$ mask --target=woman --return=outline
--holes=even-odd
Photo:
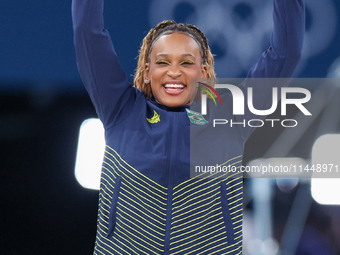
[[[128,82],[127,77],[121,68],[108,33],[103,27],[103,0],[73,0],[73,16],[77,62],[82,79],[105,129],[106,148],[102,170],[96,244],[93,254],[242,254],[242,178],[240,174],[225,175],[220,178],[208,178],[201,176],[190,178],[190,137],[204,142],[209,140],[211,134],[204,132],[209,125],[193,125],[189,133],[190,122],[187,111],[195,93],[190,93],[190,78],[215,78],[213,67],[213,58],[204,35],[199,29],[190,25],[176,24],[171,21],[162,22],[152,29],[144,39],[140,52],[134,87]],[[274,20],[275,26],[270,48],[262,55],[259,61],[249,72],[248,78],[267,77],[290,77],[299,61],[302,45],[304,26],[304,8],[302,0],[274,0]],[[217,159],[220,165],[227,164],[237,167],[241,166],[244,144],[253,129],[250,128],[226,129],[222,137],[214,138],[214,142],[224,145],[213,148],[202,148],[197,151],[196,159]],[[266,100],[271,92],[260,90],[256,98],[266,110]],[[231,106],[228,102],[223,109],[232,118]],[[194,103],[191,108],[199,110],[199,103]],[[245,88],[248,84],[242,83],[241,88]],[[207,119],[214,117],[211,112]]]

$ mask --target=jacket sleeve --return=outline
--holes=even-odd
[[[136,91],[129,82],[126,75],[120,65],[109,34],[103,24],[103,16],[104,0],[73,0],[72,5],[72,15],[74,35],[74,41],[76,52],[77,63],[81,78],[86,88],[95,107],[96,111],[104,126],[111,122],[116,118],[126,114],[131,108],[136,97]]]
[[[301,57],[305,27],[305,12],[303,0],[274,0],[274,10],[273,14],[274,24],[274,29],[271,38],[271,45],[261,56],[258,62],[252,67],[248,73],[247,79],[240,85],[244,95],[248,95],[247,90],[249,86],[253,89],[252,102],[255,109],[260,110],[266,110],[271,108],[272,104],[272,88],[277,86],[278,92],[278,101],[280,98],[280,88],[288,85],[290,79],[282,79],[291,77]],[[254,114],[249,111],[248,107],[245,107],[245,115],[234,116],[235,121],[241,122],[245,120],[246,122],[251,119],[264,119],[266,116],[259,116]],[[241,129],[241,136],[246,140],[256,128],[247,126]]]
[[[248,74],[248,78],[287,78],[291,77],[301,57],[305,27],[305,13],[303,0],[274,0],[274,11],[273,15],[274,25],[274,29],[271,38],[271,45],[262,55],[257,64],[252,67]]]

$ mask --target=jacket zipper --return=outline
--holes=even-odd
[[[177,117],[176,113],[172,113],[173,117],[172,126],[172,132],[170,135],[170,155],[169,157],[170,159],[168,171],[168,184],[169,182],[168,189],[167,211],[166,225],[165,246],[165,253],[163,253],[167,255],[170,254],[170,238],[171,226],[172,206],[173,186],[174,182],[175,162],[176,153],[177,149],[177,134],[176,130],[177,124]]]

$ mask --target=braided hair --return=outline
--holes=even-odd
[[[199,46],[202,59],[202,63],[207,67],[207,78],[212,78],[214,85],[215,83],[214,58],[211,52],[205,36],[202,31],[195,26],[194,25],[179,23],[169,20],[161,22],[151,29],[142,41],[142,45],[139,52],[139,56],[137,68],[134,79],[134,83],[135,87],[142,90],[146,94],[147,98],[151,98],[152,94],[151,86],[150,86],[144,82],[144,74],[145,66],[149,61],[149,56],[151,52],[154,42],[162,36],[171,34],[177,32],[183,33],[188,35],[196,41]],[[200,92],[201,90],[197,91]]]

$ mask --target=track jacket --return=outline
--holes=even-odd
[[[106,148],[102,169],[96,240],[94,254],[242,254],[242,175],[238,173],[222,175],[217,178],[202,176],[190,177],[190,147],[198,140],[200,146],[207,145],[197,150],[196,160],[208,159],[212,164],[227,165],[240,167],[245,143],[254,128],[241,126],[220,130],[224,135],[216,137],[206,130],[211,129],[211,119],[220,117],[222,112],[225,119],[233,118],[230,94],[225,96],[222,109],[207,114],[208,125],[191,125],[185,108],[170,109],[152,100],[147,100],[142,92],[133,87],[120,65],[109,35],[103,26],[103,0],[73,0],[72,7],[74,34],[78,68],[84,84],[95,107],[97,113],[105,128]],[[300,58],[304,29],[304,6],[302,0],[274,0],[274,30],[271,41],[271,45],[262,55],[258,62],[248,73],[248,78],[277,77],[290,77]],[[271,90],[259,87],[254,99],[257,109],[271,107]],[[190,107],[196,111],[200,111],[200,106],[198,102]],[[250,85],[245,82],[240,85],[243,91]],[[208,146],[209,142],[215,146]]]

